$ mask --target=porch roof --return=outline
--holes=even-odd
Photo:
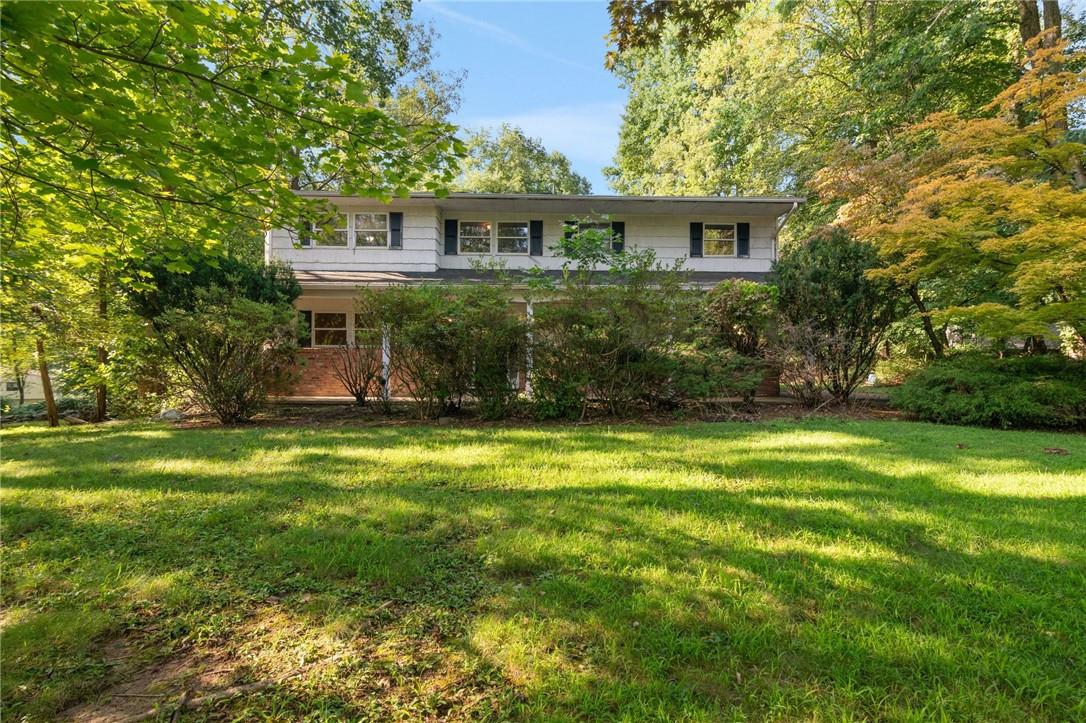
[[[360,286],[386,286],[395,285],[496,283],[502,275],[497,272],[469,269],[440,269],[426,272],[408,271],[373,271],[295,270],[294,275],[305,290],[347,290]],[[715,272],[693,271],[686,273],[686,279],[691,286],[710,288],[723,280],[739,278],[755,281],[765,281],[768,274],[764,272]],[[510,269],[504,273],[516,287],[526,287],[528,279],[525,274]],[[605,283],[607,278],[606,272],[594,272],[592,283]],[[545,270],[544,275],[553,279],[561,278],[562,270]]]

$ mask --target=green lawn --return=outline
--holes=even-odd
[[[78,705],[170,706],[184,688],[194,695],[256,680],[280,683],[180,715],[180,720],[221,719],[767,720],[1066,720],[1086,718],[1086,437],[1069,435],[991,431],[911,423],[817,420],[804,422],[499,429],[414,426],[181,430],[159,425],[3,429],[3,718],[50,720]]]

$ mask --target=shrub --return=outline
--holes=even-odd
[[[186,377],[195,396],[225,424],[247,420],[263,404],[270,388],[285,386],[295,367],[297,347],[296,315],[291,307],[239,298],[233,290],[212,287],[197,292],[192,309],[170,308],[155,318],[154,325],[159,337]]]
[[[286,266],[254,264],[234,257],[203,258],[192,268],[183,270],[153,258],[133,275],[153,280],[153,285],[138,285],[128,290],[137,314],[150,321],[156,336],[181,371],[190,392],[225,424],[246,420],[263,404],[270,389],[286,386],[297,362],[298,319],[292,305],[302,289]]]
[[[780,367],[781,360],[773,353],[781,324],[776,286],[736,278],[722,282],[706,295],[698,333],[708,343],[730,350],[746,359],[753,375],[756,371],[759,377],[751,384],[739,389],[746,404],[751,404],[761,377],[771,367]]]
[[[901,295],[892,283],[872,278],[869,272],[880,267],[876,251],[869,245],[853,239],[838,227],[829,227],[804,243],[786,250],[774,267],[772,277],[777,286],[782,316],[796,328],[804,330],[816,338],[802,340],[803,348],[784,351],[784,356],[814,369],[818,385],[830,393],[834,400],[844,404],[872,367],[876,353],[888,327],[898,315]],[[782,344],[792,344],[791,335],[781,335]]]
[[[776,286],[740,279],[722,281],[706,295],[703,316],[704,331],[718,340],[724,347],[729,348],[744,356],[757,358],[763,356],[780,323]]]
[[[414,401],[419,415],[424,417],[459,412],[466,397],[473,397],[483,418],[498,418],[508,414],[518,394],[515,379],[523,364],[526,342],[526,324],[509,305],[507,289],[500,285],[396,287],[378,290],[368,289],[360,292],[358,307],[362,325],[385,329],[389,334],[392,367]]]
[[[741,361],[735,352],[707,342],[699,334],[701,295],[684,287],[685,276],[679,265],[667,266],[658,263],[652,249],[616,251],[610,233],[587,225],[583,230],[572,230],[555,250],[566,259],[562,282],[545,290],[556,293],[561,300],[535,304],[532,332],[532,384],[534,412],[541,418],[586,416],[591,404],[599,404],[612,415],[627,415],[637,407],[664,410],[733,394],[746,383],[756,385],[760,373]],[[593,271],[601,263],[609,270],[602,272]]]
[[[996,358],[973,351],[936,362],[911,377],[900,387],[891,391],[891,401],[897,408],[914,413],[927,420],[944,423],[999,427],[1034,427],[1064,429],[1086,429],[1086,362],[1070,360],[1058,354]]]

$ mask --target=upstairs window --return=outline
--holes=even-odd
[[[703,256],[736,256],[736,229],[735,224],[715,224],[705,223],[703,237]]]
[[[330,234],[326,233],[319,226],[313,229],[312,243],[314,246],[327,247],[347,247],[349,244],[349,218],[347,214],[337,214],[336,217],[334,231]]]
[[[347,314],[335,312],[313,312],[313,346],[342,346],[347,344]]]
[[[491,244],[492,224],[488,221],[460,221],[458,234],[459,253],[463,254],[476,253],[483,254],[491,252]]]
[[[354,230],[355,246],[363,248],[387,248],[389,244],[388,219],[388,213],[355,213],[354,218]]]
[[[497,227],[497,249],[499,254],[529,254],[529,222],[498,222]]]

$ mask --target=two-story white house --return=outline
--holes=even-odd
[[[265,258],[289,263],[304,290],[296,305],[310,325],[306,368],[293,394],[302,397],[343,396],[343,389],[331,376],[321,350],[337,347],[353,337],[353,299],[359,285],[447,283],[485,283],[489,276],[472,261],[497,262],[509,270],[537,268],[559,274],[564,260],[552,251],[571,220],[591,218],[610,226],[619,248],[652,248],[664,264],[683,258],[691,282],[708,288],[727,278],[764,279],[777,255],[779,234],[788,216],[804,199],[792,197],[666,197],[456,193],[440,198],[431,193],[415,193],[387,204],[371,199],[316,192],[300,192],[304,196],[327,199],[339,212],[335,234],[301,234],[281,228],[266,235]]]

